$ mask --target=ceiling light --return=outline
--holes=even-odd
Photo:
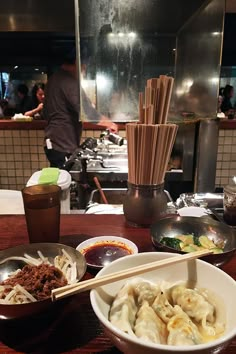
[[[219,82],[219,77],[213,77],[210,79],[211,83],[216,84]]]
[[[107,92],[109,92],[112,86],[112,82],[110,78],[110,77],[107,76],[101,73],[98,73],[96,76],[96,80],[97,88],[98,90],[104,93]]]
[[[134,38],[138,35],[134,32],[129,32],[128,35],[129,37]]]

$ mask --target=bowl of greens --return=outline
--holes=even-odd
[[[231,227],[219,222],[212,220],[203,219],[196,217],[184,217],[176,216],[162,219],[152,225],[150,230],[151,234],[151,238],[154,245],[158,250],[167,252],[184,253],[194,252],[198,250],[207,249],[211,250],[213,254],[203,257],[203,259],[217,266],[221,266],[229,261],[234,255],[236,247],[236,231]]]

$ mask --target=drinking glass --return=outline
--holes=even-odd
[[[33,185],[35,186],[25,187],[22,191],[28,234],[30,243],[43,242],[59,242],[60,220],[60,210],[61,188],[56,185]]]
[[[229,185],[224,188],[224,200],[223,198],[224,212],[223,217],[225,222],[230,225],[232,226],[236,226],[236,185]]]

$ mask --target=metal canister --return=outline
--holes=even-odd
[[[112,133],[110,133],[108,137],[108,140],[115,144],[119,146],[122,146],[124,142],[124,138],[123,138],[116,134]]]

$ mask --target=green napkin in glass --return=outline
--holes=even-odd
[[[49,168],[43,168],[41,173],[39,177],[38,184],[44,184],[53,185],[57,185],[58,177],[59,179],[59,174],[60,172],[58,168],[51,167]]]

